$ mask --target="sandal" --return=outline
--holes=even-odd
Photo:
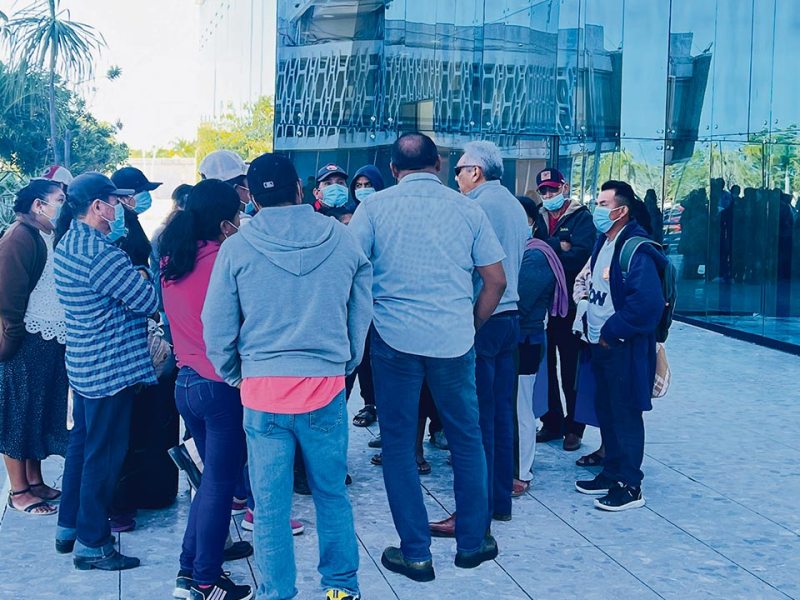
[[[57,514],[58,508],[46,501],[42,501],[31,504],[23,508],[16,507],[13,503],[13,497],[31,492],[30,486],[29,487],[19,491],[9,491],[8,504],[9,508],[21,512],[38,516],[45,516]],[[42,511],[37,512],[37,509],[45,509]]]
[[[602,466],[604,462],[604,455],[599,453],[599,451],[595,451],[576,460],[576,465],[582,467],[595,467]]]
[[[39,497],[43,500],[50,502],[56,501],[60,499],[62,495],[61,491],[46,485],[44,482],[39,482],[41,483],[29,484],[29,489],[31,489],[33,494]],[[37,493],[33,488],[47,488],[51,489],[54,495],[50,497],[43,496]]]
[[[382,453],[378,453],[374,455],[373,455],[370,461],[373,465],[380,466],[382,466]]]
[[[425,460],[424,456],[416,456],[416,462],[418,469],[418,474],[422,475],[426,475],[431,473],[432,469],[430,464]]]
[[[377,420],[377,416],[376,407],[373,405],[365,405],[354,417],[352,421],[353,425],[359,427],[366,427],[376,422]]]

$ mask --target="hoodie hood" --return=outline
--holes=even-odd
[[[263,208],[238,235],[276,266],[296,276],[305,275],[313,271],[327,260],[339,243],[341,232],[338,228],[343,226],[333,219],[314,212],[313,206],[308,205],[294,205],[285,207]]]
[[[358,170],[353,177],[350,183],[350,197],[354,199],[355,197],[355,182],[360,176],[364,176],[369,180],[376,192],[381,191],[386,187],[382,176],[378,168],[373,165],[366,165]]]

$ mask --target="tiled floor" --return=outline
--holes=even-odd
[[[381,549],[397,542],[383,488],[380,469],[369,464],[368,431],[352,428],[349,465],[355,481],[351,491],[361,551],[361,582],[364,599],[431,598],[631,600],[665,598],[783,599],[800,597],[800,462],[792,452],[800,452],[797,430],[800,419],[798,358],[676,323],[667,346],[673,370],[673,388],[647,417],[645,509],[619,514],[604,514],[592,508],[591,499],[574,492],[573,479],[587,473],[572,464],[577,455],[565,453],[555,444],[538,447],[533,492],[514,502],[514,521],[492,525],[502,551],[497,560],[469,572],[453,567],[454,541],[435,539],[432,547],[437,573],[436,582],[419,585],[380,568]],[[170,597],[188,501],[184,492],[175,507],[162,512],[141,511],[138,531],[120,536],[121,551],[142,557],[142,568],[120,574],[74,571],[69,558],[55,554],[52,545],[55,520],[6,511],[0,525],[0,599],[46,600],[60,598],[139,600]],[[316,571],[317,551],[311,498],[296,497],[295,514],[308,526],[305,534],[295,539],[300,598],[321,598]],[[434,473],[422,479],[430,518],[440,519],[453,509],[452,476],[443,451],[427,450]],[[258,581],[255,566],[245,560],[225,565],[237,580]],[[51,460],[46,465],[49,478],[57,481],[61,461]],[[594,449],[598,439],[596,430],[587,433],[585,448]],[[233,524],[234,535],[250,539]]]

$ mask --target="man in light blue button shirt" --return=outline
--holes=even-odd
[[[456,567],[473,568],[497,555],[497,543],[486,533],[489,523],[486,461],[482,445],[475,381],[474,331],[492,316],[507,285],[502,263],[505,254],[483,209],[462,195],[442,185],[437,175],[442,165],[434,141],[420,133],[413,133],[401,136],[392,146],[391,169],[399,184],[374,194],[358,207],[349,226],[373,264],[374,323],[371,346],[376,401],[381,420],[384,478],[393,520],[401,540],[400,548],[389,547],[383,552],[382,563],[388,569],[421,582],[434,579],[430,548],[430,533],[414,455],[420,392],[424,378],[429,385],[442,420],[453,458],[455,499],[458,513]],[[484,283],[473,305],[473,274],[476,270]]]

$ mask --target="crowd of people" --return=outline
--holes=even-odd
[[[140,559],[119,553],[112,533],[136,528],[136,509],[167,506],[177,495],[177,466],[187,471],[194,493],[184,535],[174,596],[196,600],[288,599],[297,595],[293,539],[305,526],[291,518],[292,493],[310,493],[315,504],[322,587],[328,600],[359,599],[359,555],[349,494],[347,402],[357,380],[364,403],[351,422],[358,427],[378,424],[381,434],[372,441],[400,545],[387,547],[380,558],[385,569],[423,583],[436,578],[430,548],[432,536],[456,539],[455,566],[469,570],[499,556],[491,522],[512,520],[513,500],[531,488],[536,443],[559,440],[566,452],[580,449],[585,424],[600,426],[603,446],[576,463],[601,469],[594,478],[576,481],[576,491],[594,496],[597,509],[617,512],[642,506],[643,411],[648,410],[656,371],[656,340],[667,305],[663,285],[668,263],[652,236],[650,212],[625,181],[604,182],[593,213],[570,195],[569,183],[556,167],[537,174],[535,197],[516,197],[502,184],[504,159],[493,142],[467,143],[453,173],[459,192],[442,184],[441,161],[435,142],[419,132],[400,136],[391,147],[391,186],[374,165],[364,165],[352,178],[340,165],[327,164],[316,173],[310,199],[290,159],[267,152],[248,163],[231,151],[215,151],[200,163],[201,181],[175,189],[173,213],[148,241],[139,221],[158,185],[136,168],[126,166],[109,177],[93,171],[73,176],[57,166],[19,190],[14,207],[18,218],[0,239],[0,442],[11,485],[8,507],[32,516],[58,515],[54,546],[80,569],[119,570],[137,568]],[[432,471],[421,450],[429,419],[432,444],[450,451],[456,511],[445,521],[428,522],[419,477]],[[263,579],[257,590],[229,579],[222,563],[253,554]],[[51,455],[66,456],[61,491],[44,484],[40,461]],[[253,543],[232,543],[228,534],[232,514],[244,514],[242,525],[254,531]],[[72,429],[67,431],[68,389],[72,398]],[[187,432],[179,445],[178,413]]]

